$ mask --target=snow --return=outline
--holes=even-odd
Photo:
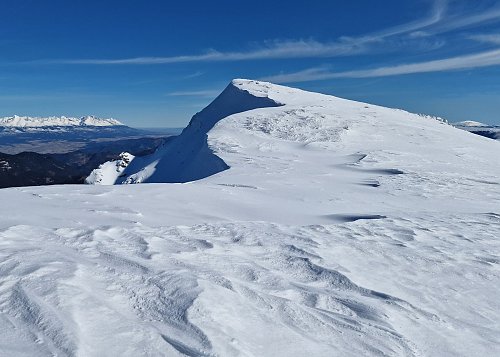
[[[448,356],[496,355],[500,354],[500,219],[499,142],[461,131],[438,120],[401,111],[255,81],[235,80],[209,107],[197,114],[180,136],[150,156],[134,158],[116,179],[116,163],[109,165],[110,183],[154,182],[149,184],[32,187],[0,190],[0,240],[0,351],[7,355],[43,356],[48,355],[98,356],[102,355],[275,356],[331,355]]]
[[[62,116],[60,117],[53,116],[49,117],[39,117],[19,116],[15,115],[13,116],[0,118],[0,127],[16,127],[20,128],[41,127],[57,127],[80,126],[124,126],[121,122],[115,119],[103,119],[92,116],[86,116],[79,118]]]
[[[0,160],[0,171],[7,171],[12,169],[8,161],[2,160]]]
[[[113,161],[109,161],[100,165],[97,169],[94,169],[91,173],[85,180],[85,184],[102,185],[113,185],[122,174],[126,167],[134,160],[135,156],[126,152],[120,154],[118,159]]]
[[[253,109],[280,106],[278,102],[269,98],[267,92],[264,87],[256,86],[252,87],[248,86],[243,89],[238,88],[238,82],[233,82],[207,107],[202,111],[194,116],[189,124],[178,137],[150,156],[136,159],[125,170],[120,178],[116,183],[166,182],[170,183],[194,181],[227,169],[228,167],[220,158],[213,153],[207,142],[207,134],[218,121],[235,113],[248,111]]]
[[[491,125],[485,124],[479,122],[471,121],[466,121],[462,122],[454,123],[453,126],[460,129],[470,132],[474,134],[479,135],[495,140],[500,140],[500,126]]]
[[[460,122],[454,123],[455,126],[472,127],[482,127],[487,126],[487,125],[480,122],[474,121],[464,121]]]

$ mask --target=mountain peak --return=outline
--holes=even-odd
[[[0,126],[7,127],[45,127],[62,126],[67,127],[90,126],[124,126],[124,124],[117,120],[109,118],[109,119],[100,118],[93,116],[85,116],[80,118],[74,117],[59,116],[41,117],[19,116],[15,115],[13,116],[0,118]]]
[[[469,121],[463,121],[455,123],[454,122],[454,126],[463,127],[485,127],[489,126],[485,124],[480,122],[468,120]]]

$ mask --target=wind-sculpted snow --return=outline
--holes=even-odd
[[[0,335],[0,350],[11,355],[71,355],[96,356],[105,351],[107,355],[186,355],[190,356],[239,355],[329,355],[334,351],[340,355],[471,355],[478,351],[494,351],[497,338],[494,315],[498,314],[497,286],[498,279],[500,219],[494,216],[478,215],[465,218],[448,216],[432,225],[425,219],[409,221],[405,218],[363,221],[338,225],[314,225],[295,227],[263,223],[240,222],[151,228],[146,226],[42,229],[31,226],[13,226],[0,233],[1,258],[0,301],[3,331]],[[474,232],[467,227],[472,224],[488,225],[488,230]],[[443,300],[443,290],[450,294]]]
[[[494,356],[500,354],[500,240],[500,167],[498,163],[498,142],[470,134],[432,118],[260,82],[237,80],[208,108],[195,116],[182,135],[150,156],[134,158],[122,173],[126,182],[190,182],[182,184],[96,185],[34,187],[0,190],[0,237],[0,355],[41,356],[135,356],[139,355],[166,356]]]

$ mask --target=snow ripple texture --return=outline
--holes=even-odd
[[[464,221],[450,216],[448,222],[461,227],[480,222],[491,227],[488,232],[456,236],[445,231],[438,225],[429,228],[426,222],[408,222],[404,219],[366,220],[359,224],[317,225],[299,227],[251,223],[207,224],[156,229],[143,226],[132,229],[109,227],[85,230],[65,229],[42,230],[27,226],[15,226],[1,232],[0,295],[2,329],[0,348],[9,355],[96,355],[105,350],[110,355],[177,355],[200,356],[250,354],[257,355],[300,355],[313,349],[318,356],[335,350],[342,355],[420,355],[424,352],[407,337],[407,331],[418,331],[424,338],[438,328],[448,330],[450,340],[466,334],[469,340],[488,339],[493,343],[497,337],[494,327],[497,323],[489,317],[499,306],[498,301],[478,295],[471,299],[464,291],[481,291],[495,294],[496,287],[491,284],[498,275],[499,256],[497,238],[500,233],[500,217],[484,215]],[[390,281],[394,279],[392,265],[398,265],[397,279],[404,285],[398,296],[389,295]],[[444,301],[432,290],[445,287],[455,292]],[[463,330],[458,330],[458,315],[467,320],[480,320]],[[22,338],[25,344],[6,349],[11,338]],[[376,281],[388,287],[383,292],[370,289]],[[434,308],[422,309],[418,300],[430,300]],[[466,299],[475,302],[463,311],[460,302]],[[348,279],[354,267],[360,284]],[[452,305],[446,314],[438,313],[440,305]],[[444,275],[450,277],[445,281],[435,278]],[[410,301],[404,299],[406,295],[417,296]],[[474,279],[463,280],[464,273]],[[466,243],[457,246],[456,239]],[[454,256],[453,265],[447,256]]]
[[[89,185],[16,188],[0,190],[0,356],[486,356],[500,355],[500,167],[498,160],[499,142],[464,132],[443,122],[401,111],[254,81],[236,80],[207,108],[198,114],[178,138],[151,156],[131,159],[118,183],[154,182],[150,184],[99,186]],[[116,164],[112,170],[111,184],[116,182]]]

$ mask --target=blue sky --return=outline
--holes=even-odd
[[[370,0],[248,1],[220,0],[211,1],[85,0],[15,0],[2,3],[0,27],[0,116],[19,115],[94,115],[117,118],[132,126],[153,127],[183,127],[193,114],[203,108],[234,78],[266,79],[274,82],[362,101],[445,117],[451,121],[472,120],[500,124],[500,1],[480,0],[454,0],[374,1]]]

